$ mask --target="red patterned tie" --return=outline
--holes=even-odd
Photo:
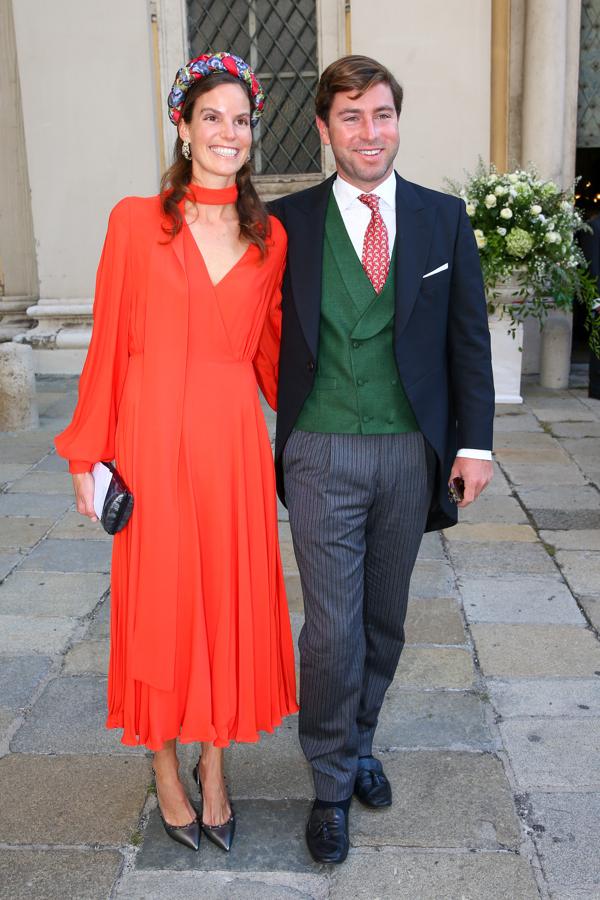
[[[388,231],[379,209],[380,198],[373,194],[360,194],[357,199],[371,209],[371,218],[365,233],[362,257],[362,266],[374,287],[377,294],[381,292],[387,279],[390,265]]]

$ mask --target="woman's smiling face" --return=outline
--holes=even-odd
[[[241,84],[220,84],[199,96],[195,101],[190,124],[181,119],[179,126],[179,134],[182,140],[189,141],[192,156],[193,178],[208,186],[217,179],[222,187],[224,178],[228,184],[234,183],[236,174],[248,159],[252,142],[252,133],[250,123],[250,101],[247,93]]]

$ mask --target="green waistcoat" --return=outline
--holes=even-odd
[[[335,198],[331,193],[326,217],[323,268],[318,363],[314,386],[303,407],[295,426],[298,430],[329,433],[372,434],[400,433],[418,430],[418,426],[400,380],[393,350],[393,334],[395,303],[395,246],[392,256],[388,278],[382,292],[377,295],[358,258],[347,232]]]

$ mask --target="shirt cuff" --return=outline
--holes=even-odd
[[[94,464],[86,461],[76,460],[69,460],[69,472],[72,474],[79,474],[84,473],[91,472]]]
[[[490,450],[472,449],[459,449],[456,455],[458,457],[477,459],[481,460],[492,461],[492,453]]]

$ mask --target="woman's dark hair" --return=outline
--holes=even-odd
[[[328,66],[321,75],[315,101],[316,115],[328,125],[331,106],[336,93],[354,93],[356,99],[362,96],[373,86],[380,83],[386,84],[390,87],[396,112],[399,117],[401,111],[403,96],[403,89],[389,70],[374,59],[365,56],[355,55],[349,55],[339,59]]]
[[[192,161],[185,158],[181,153],[183,143],[178,133],[174,146],[173,163],[162,176],[160,190],[161,205],[167,221],[162,227],[171,241],[183,226],[183,215],[179,205],[185,194],[192,177]],[[265,206],[259,197],[251,181],[251,166],[247,161],[236,174],[236,180],[238,191],[236,206],[239,219],[240,236],[257,245],[264,258],[266,251],[266,238],[269,234],[269,220]],[[249,102],[252,110],[252,96],[246,85],[230,73],[218,72],[200,79],[189,88],[183,104],[181,116],[186,123],[191,123],[195,101],[203,94],[222,84],[232,83],[238,85],[247,93]]]

